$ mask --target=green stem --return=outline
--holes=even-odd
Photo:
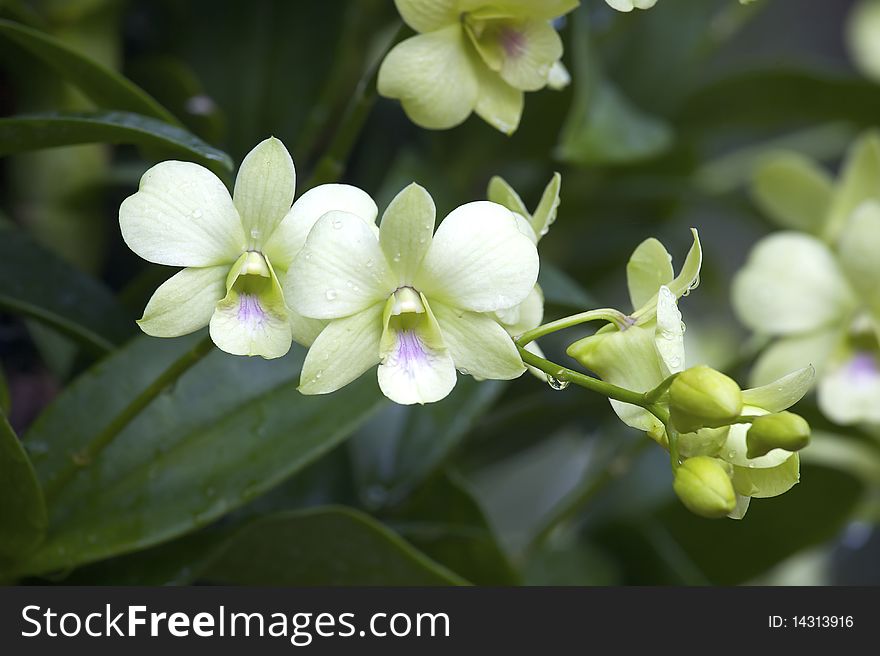
[[[176,360],[157,378],[125,407],[108,425],[80,450],[72,454],[69,463],[46,486],[44,492],[47,500],[53,497],[81,470],[89,465],[115,438],[128,425],[158,396],[170,385],[212,351],[213,343],[208,335],[190,350]]]
[[[591,321],[602,320],[616,324],[620,329],[624,329],[629,325],[629,318],[621,312],[615,309],[603,308],[588,311],[560,319],[537,327],[521,335],[515,340],[517,345],[523,347],[529,343],[548,334],[577,325]]]
[[[527,351],[524,347],[517,345],[520,355],[525,363],[542,371],[558,381],[565,383],[573,383],[602,395],[608,398],[644,407],[646,406],[645,394],[629,390],[600,380],[554,363]]]
[[[572,519],[608,484],[625,473],[639,454],[652,442],[646,438],[633,441],[607,465],[601,473],[582,482],[580,486],[566,496],[548,517],[539,530],[530,542],[527,552],[532,552],[544,543],[556,528]]]
[[[339,180],[344,172],[347,160],[359,136],[377,96],[376,82],[383,54],[366,69],[357,86],[355,92],[346,109],[341,121],[341,126],[334,135],[325,153],[318,162],[307,184],[309,188]],[[401,26],[390,43],[389,50],[405,32],[406,28]]]

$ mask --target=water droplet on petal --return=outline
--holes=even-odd
[[[193,219],[197,219],[202,218],[203,214],[202,210],[198,209],[194,209],[191,213],[191,215]]]
[[[750,469],[754,469],[756,467],[755,463],[749,463],[748,466]]]
[[[250,231],[250,235],[252,239],[257,240],[255,239],[259,239],[261,233],[259,229],[257,228],[252,228]]]
[[[727,455],[727,457],[731,459],[735,457],[736,456],[736,452],[734,451],[729,451]]]
[[[469,370],[465,368],[459,368],[458,371],[463,375],[469,375]]]
[[[333,289],[328,289],[325,293],[325,297],[328,301],[332,301],[336,299],[338,295],[337,291]]]
[[[334,218],[331,223],[333,228],[338,230],[342,228],[343,223],[341,219],[339,218]]]
[[[400,262],[401,258],[401,254],[399,251],[393,258],[393,260],[396,264],[396,262]]]

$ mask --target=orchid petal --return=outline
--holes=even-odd
[[[383,328],[382,321],[383,303],[378,303],[350,316],[331,321],[315,340],[304,361],[299,389],[304,394],[324,394],[333,392],[352,382],[372,367],[380,363],[380,341]]]
[[[222,265],[213,267],[184,269],[173,276],[158,288],[150,299],[138,324],[146,334],[156,337],[175,337],[188,334],[208,325],[216,305],[226,294],[225,282],[229,267]]]
[[[497,204],[486,201],[477,201],[461,206],[450,213],[438,228],[430,248],[415,279],[415,287],[430,297],[453,307],[480,312],[493,311],[510,307],[523,301],[532,290],[537,279],[539,263],[535,245],[520,232],[509,210]]]
[[[340,211],[356,215],[372,226],[379,214],[375,203],[367,193],[354,186],[342,184],[326,184],[310,189],[299,197],[284,217],[265,245],[264,252],[276,269],[287,270],[302,248],[311,229],[321,216],[332,211]]]
[[[292,309],[304,316],[317,319],[335,319],[351,315],[387,299],[396,286],[375,234],[364,220],[352,214],[334,211],[326,214],[319,219],[310,232],[305,245],[287,272],[285,286],[289,288],[287,296]]]
[[[189,162],[165,161],[152,167],[142,176],[138,192],[124,200],[120,207],[119,218],[123,238],[128,247],[145,260],[159,264],[188,267],[207,267],[222,264],[232,264],[246,247],[245,234],[237,212],[226,188],[220,180],[206,168]]]
[[[456,309],[435,301],[432,305],[445,343],[450,352],[456,368],[478,378],[506,380],[519,377],[525,370],[522,360],[510,335],[488,315],[460,310]]]
[[[290,209],[294,198],[296,177],[294,164],[290,155],[282,142],[271,136],[253,148],[243,160],[236,179],[233,195],[233,202],[239,213],[251,250],[260,250]]]
[[[384,213],[380,228],[380,245],[399,286],[410,285],[432,243],[436,214],[436,208],[430,195],[422,186],[412,183],[396,195]]]
[[[407,115],[415,123],[428,129],[447,129],[462,123],[476,107],[479,90],[477,73],[469,52],[462,27],[457,23],[448,27],[412,37],[398,44],[388,53],[380,67],[377,84],[380,95],[400,100]]]

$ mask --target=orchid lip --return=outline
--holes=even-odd
[[[256,295],[248,293],[242,293],[239,298],[238,317],[239,322],[247,326],[252,329],[256,329],[264,323],[266,319],[266,313],[260,303],[259,299]]]

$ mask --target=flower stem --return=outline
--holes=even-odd
[[[334,135],[326,151],[316,165],[307,184],[309,188],[339,180],[344,172],[349,155],[355,145],[377,97],[376,83],[383,56],[378,58],[368,66],[361,78],[341,120],[340,127]],[[389,49],[394,46],[407,29],[402,24],[390,42]]]
[[[138,415],[170,385],[213,350],[213,343],[208,335],[192,348],[176,360],[157,378],[125,407],[111,422],[80,450],[72,454],[69,462],[46,486],[44,492],[47,500],[53,497],[81,470],[89,465],[106,447],[110,445],[116,436],[135,419]]]
[[[577,325],[591,321],[602,320],[616,324],[619,328],[624,329],[629,325],[628,317],[616,309],[602,308],[588,311],[544,324],[524,333],[515,340],[517,345],[522,347],[535,340],[548,334]]]
[[[528,351],[522,346],[517,345],[520,355],[525,363],[542,371],[560,382],[573,383],[602,395],[608,398],[644,407],[647,405],[645,394],[629,390],[603,381],[593,377],[562,366],[540,357]]]
[[[648,439],[639,439],[631,442],[597,475],[584,480],[580,485],[566,496],[550,514],[530,542],[526,553],[532,552],[543,544],[556,528],[572,519],[608,484],[625,473],[640,453],[652,442]]]

